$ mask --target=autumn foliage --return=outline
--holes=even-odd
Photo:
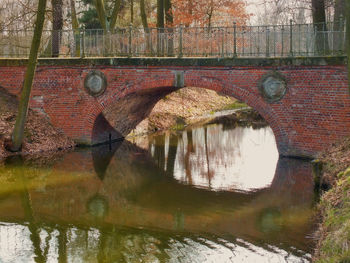
[[[173,8],[174,26],[181,24],[185,26],[201,26],[205,27],[220,26],[232,26],[233,21],[236,21],[238,25],[244,25],[249,18],[249,16],[246,12],[246,3],[242,0],[205,0],[207,1],[199,0],[173,0],[172,2]]]

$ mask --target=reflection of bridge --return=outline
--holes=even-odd
[[[29,257],[36,256],[38,261],[42,262],[57,251],[62,258],[73,257],[79,258],[78,253],[73,255],[72,250],[85,251],[86,247],[93,249],[83,254],[94,259],[85,261],[95,261],[96,256],[117,259],[123,256],[140,256],[137,251],[129,250],[127,244],[135,242],[152,242],[161,252],[160,257],[170,251],[165,248],[172,247],[169,237],[174,240],[195,238],[196,234],[202,233],[204,227],[209,236],[231,236],[233,244],[238,237],[252,243],[275,240],[276,234],[285,241],[293,242],[293,246],[302,250],[306,247],[304,234],[309,225],[310,208],[313,201],[313,187],[310,163],[298,160],[282,159],[278,163],[275,176],[271,186],[251,194],[227,192],[214,192],[202,189],[196,189],[179,183],[171,177],[165,175],[154,165],[149,163],[150,157],[146,152],[126,142],[120,145],[113,145],[113,149],[94,148],[95,153],[83,152],[69,153],[51,169],[35,169],[7,166],[8,181],[3,183],[2,189],[7,189],[8,185],[15,184],[18,189],[11,195],[1,195],[0,208],[0,222],[17,223],[16,229],[8,232],[12,240],[20,240],[18,246],[8,247],[7,255],[15,255],[14,250],[23,251],[24,245]],[[160,230],[146,234],[135,230],[128,230],[123,227],[154,229]],[[287,250],[291,249],[280,244],[282,240],[276,239],[276,246]],[[294,224],[303,231],[296,233]],[[6,228],[6,223],[0,230],[0,235]],[[289,220],[298,217],[297,223]]]

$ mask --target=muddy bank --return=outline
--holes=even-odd
[[[318,208],[321,218],[321,222],[318,231],[318,242],[313,261],[318,263],[329,262],[350,262],[350,175],[350,138],[345,138],[344,140],[334,145],[320,156],[319,161],[322,167],[321,174],[320,187],[326,188],[331,187],[329,191],[323,193]]]
[[[0,159],[8,156],[17,154],[28,155],[36,155],[46,153],[54,152],[74,147],[74,142],[57,129],[52,126],[47,118],[40,115],[31,110],[28,113],[28,117],[25,129],[25,136],[21,153],[12,153],[5,150],[4,143],[6,140],[10,140],[16,118],[18,107],[18,99],[0,87]]]

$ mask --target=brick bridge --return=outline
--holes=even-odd
[[[78,143],[91,145],[117,139],[126,135],[142,120],[149,114],[156,102],[167,94],[179,88],[192,86],[214,90],[244,102],[259,112],[269,123],[274,133],[280,155],[287,156],[312,157],[342,137],[350,135],[350,100],[348,89],[347,71],[345,65],[345,57],[316,57],[312,58],[255,59],[251,58],[237,59],[221,58],[138,58],[40,59],[35,78],[30,106],[49,117],[53,125],[61,129]],[[11,93],[19,95],[24,78],[26,59],[0,59],[0,85]],[[117,115],[113,128],[105,119],[104,115],[111,107]]]

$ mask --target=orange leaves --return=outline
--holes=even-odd
[[[246,12],[245,8],[245,4],[243,0],[210,0],[206,1],[200,0],[173,0],[172,2],[173,6],[174,20],[175,25],[183,24],[185,26],[210,26],[232,26],[233,21],[236,21],[238,25],[245,24],[249,16]]]

